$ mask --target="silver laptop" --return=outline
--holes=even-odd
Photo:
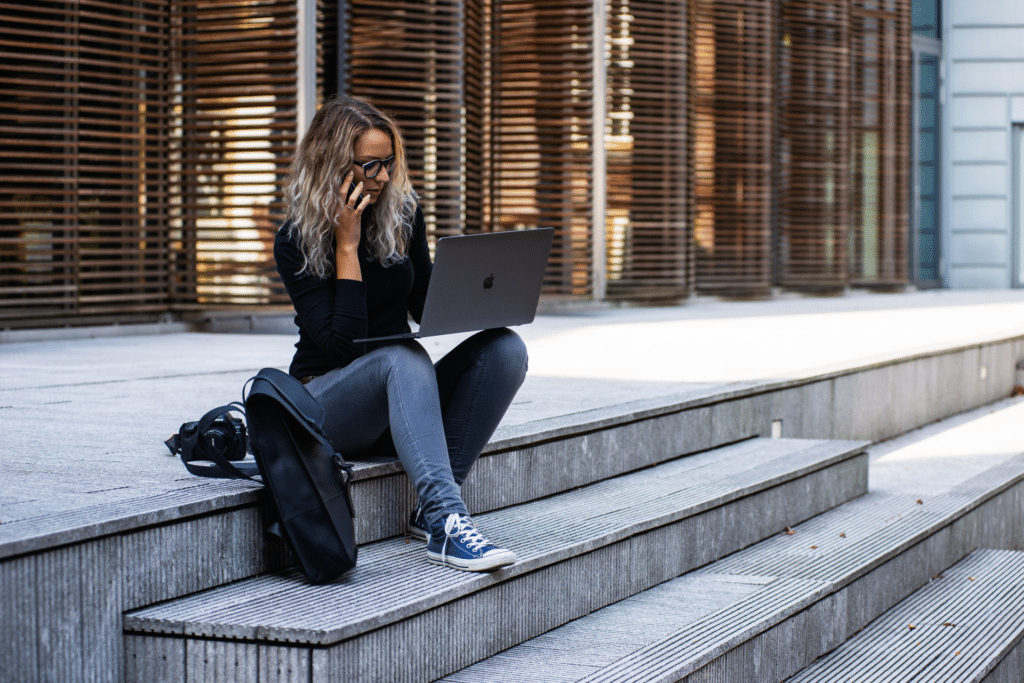
[[[439,239],[436,246],[432,272],[418,332],[354,340],[358,343],[424,337],[528,324],[534,320],[544,275],[553,240],[554,228],[536,229],[446,237]]]

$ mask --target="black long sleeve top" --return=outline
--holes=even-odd
[[[323,280],[308,273],[297,274],[302,267],[303,257],[295,241],[288,237],[290,224],[285,222],[276,236],[274,250],[277,267],[295,309],[299,338],[289,372],[297,378],[322,375],[333,369],[346,366],[374,346],[370,344],[357,344],[352,340],[410,332],[408,316],[420,321],[432,267],[427,244],[425,222],[421,211],[417,208],[406,259],[387,268],[371,257],[366,247],[369,212],[364,213],[358,250],[362,281],[336,279],[333,273]],[[328,257],[334,267],[335,257],[332,249]]]

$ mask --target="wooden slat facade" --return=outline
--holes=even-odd
[[[15,322],[41,320],[56,324],[75,318],[105,321],[113,316],[125,320],[166,310],[169,247],[167,227],[168,188],[164,155],[168,118],[166,59],[168,49],[166,2],[110,2],[83,0],[76,2],[0,3],[0,61],[0,217],[0,320]]]
[[[910,0],[851,0],[851,29],[852,95],[850,134],[851,192],[852,196],[849,240],[850,260],[849,284],[885,288],[900,288],[908,282],[909,194],[909,120],[911,89]]]
[[[691,285],[687,113],[689,47],[687,9],[685,4],[660,0],[612,0],[607,3],[607,28],[609,52],[607,64],[606,148],[607,170],[606,250],[607,294],[609,299],[648,300],[677,300],[687,295]]]
[[[849,223],[849,139],[850,77],[849,40],[850,17],[848,0],[783,0],[779,6],[780,24],[779,74],[777,88],[778,135],[776,150],[776,282],[783,287],[817,290],[839,290],[848,283],[847,238]]]
[[[775,61],[776,32],[774,3],[770,0],[693,0],[695,19],[693,30],[694,65],[692,138],[695,173],[694,239],[696,252],[696,287],[702,292],[754,296],[768,295],[771,287],[772,203]]]
[[[339,83],[339,51],[343,51],[345,47],[339,39],[338,0],[316,0],[316,96],[318,103],[338,91]]]
[[[553,225],[557,234],[545,286],[548,296],[621,300],[677,300],[694,292],[765,297],[775,286],[816,291],[856,286],[898,287],[907,281],[910,72],[909,0],[559,0],[442,0],[375,3],[365,0],[316,0],[316,97],[344,90],[394,112],[406,134],[413,180],[428,216],[431,236]],[[284,181],[296,140],[299,0],[83,0],[79,2],[1,3],[0,140],[0,326],[71,324],[197,314],[210,309],[288,306],[272,262],[271,241],[284,210]],[[597,20],[607,28],[603,46],[593,40]],[[597,178],[595,147],[607,167]],[[604,106],[604,134],[593,118]]]
[[[491,227],[496,230],[553,227],[556,234],[543,290],[550,295],[590,296],[593,284],[593,131],[593,13],[591,0],[565,0],[559,3],[542,0],[495,1],[491,12],[490,114],[488,158]]]
[[[348,92],[391,113],[397,119],[405,138],[412,181],[421,202],[431,235],[437,237],[461,233],[466,222],[466,211],[471,206],[479,215],[480,196],[479,145],[470,158],[466,154],[469,139],[479,139],[481,93],[478,87],[472,93],[466,84],[480,83],[480,45],[465,39],[470,33],[478,37],[481,28],[463,8],[473,6],[473,0],[435,0],[426,3],[413,0],[383,3],[357,1],[342,4],[347,7],[348,51],[344,58]],[[473,166],[466,164],[469,159],[477,160]]]
[[[168,152],[171,200],[168,219],[171,232],[172,281],[169,296],[173,311],[289,303],[286,294],[279,285],[272,250],[279,217],[285,210],[284,187],[289,162],[296,146],[297,63],[297,0],[174,0],[170,12],[171,70],[176,75],[171,87],[172,116]]]

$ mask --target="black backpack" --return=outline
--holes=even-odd
[[[357,556],[353,520],[355,514],[349,492],[352,467],[333,447],[323,431],[324,410],[298,380],[277,369],[265,368],[250,380],[252,385],[244,399],[244,412],[248,421],[248,445],[255,459],[255,466],[270,494],[265,518],[267,531],[283,538],[288,544],[294,562],[311,583],[326,583],[338,577],[356,564]],[[238,456],[238,451],[227,454],[219,451],[217,439],[197,437],[188,441],[182,437],[180,455],[189,471],[200,476],[243,478],[251,479],[256,473],[251,463],[229,461],[228,455]],[[207,434],[216,420],[231,420],[229,412],[241,412],[242,406],[236,403],[211,410],[198,421],[195,434]],[[193,462],[201,458],[210,461],[210,466]],[[171,437],[166,444],[175,453]]]

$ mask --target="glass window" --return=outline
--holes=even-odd
[[[1014,233],[1017,245],[1016,286],[1024,286],[1024,125],[1016,124],[1013,128],[1013,158],[1015,190],[1014,195]]]
[[[939,18],[939,0],[913,0],[912,5],[912,18],[913,32],[916,34],[936,39],[940,39]]]
[[[915,237],[916,251],[914,279],[919,286],[934,286],[939,284],[939,216],[938,212],[939,196],[939,119],[938,115],[939,93],[939,56],[921,54],[917,62],[917,81],[916,106],[917,110],[915,164],[914,163],[916,199],[914,205],[916,213],[912,221],[916,233]]]

